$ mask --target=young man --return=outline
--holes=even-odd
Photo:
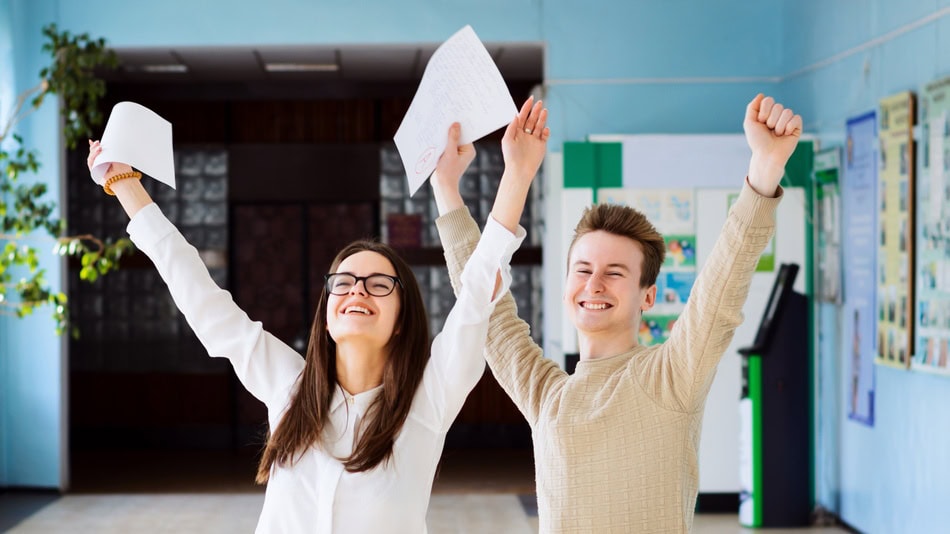
[[[486,357],[497,380],[527,418],[533,433],[541,532],[689,532],[698,490],[698,452],[704,405],[718,364],[742,318],[742,308],[758,258],[774,232],[774,212],[783,192],[778,183],[801,134],[802,118],[760,94],[748,104],[743,126],[752,154],[746,182],[696,283],[685,309],[666,343],[649,347],[638,346],[637,333],[642,313],[653,306],[656,296],[655,280],[665,252],[662,237],[635,209],[616,206],[592,206],[577,226],[569,254],[564,305],[578,333],[580,360],[574,375],[567,375],[532,342],[526,324],[518,318],[511,295],[497,304],[490,323]],[[454,285],[478,239],[478,230],[458,195],[458,178],[470,159],[470,146],[456,147],[451,142],[432,181],[441,216],[437,223]],[[527,186],[498,196],[491,216],[509,221],[514,213],[520,215]],[[537,134],[546,116],[525,105],[519,117],[526,135]],[[530,184],[530,177],[524,175],[510,184]]]

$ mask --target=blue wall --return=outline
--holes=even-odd
[[[221,0],[198,2],[176,0],[134,5],[115,0],[95,0],[87,2],[61,2],[57,16],[63,27],[105,36],[114,47],[263,45],[300,44],[440,42],[465,24],[471,24],[483,41],[500,42],[519,41],[542,42],[547,44],[546,77],[553,82],[546,94],[552,118],[552,144],[585,138],[590,133],[689,132],[739,132],[743,106],[758,91],[775,91],[781,63],[781,23],[769,3],[740,0],[699,3],[686,0],[587,2],[578,0],[394,1],[375,0],[359,2],[279,0],[265,4]],[[229,15],[226,24],[210,25],[203,21],[216,20],[225,12]],[[761,20],[773,20],[773,26],[749,23]]]
[[[740,133],[743,107],[758,91],[776,94],[781,62],[781,23],[770,3],[749,1],[701,2],[674,0],[665,2],[557,2],[544,4],[542,35],[548,46],[547,77],[552,134],[557,140],[579,140],[591,133]],[[773,26],[751,22],[772,19]]]
[[[917,90],[925,83],[950,72],[950,21],[944,12],[950,5],[949,0],[872,0],[858,3],[806,0],[786,3],[783,17],[785,21],[783,45],[786,59],[783,71],[786,75],[808,69],[805,73],[783,80],[783,88],[806,119],[806,128],[830,141],[841,142],[846,118],[875,108],[879,98],[904,90]],[[856,52],[820,68],[813,68],[817,64],[856,48]],[[937,18],[932,22],[924,22],[929,17]]]
[[[817,496],[820,503],[839,513],[844,520],[863,531],[876,533],[945,532],[950,521],[950,410],[950,379],[878,366],[876,372],[875,424],[870,428],[846,418],[846,348],[842,344],[840,311],[831,305],[821,309],[821,339],[819,367],[822,371],[818,425]],[[926,83],[950,74],[950,0],[831,2],[812,0],[785,4],[785,73],[807,70],[782,82],[785,90],[806,119],[806,128],[828,145],[842,145],[845,119],[876,108],[879,98],[904,90],[919,92]],[[807,68],[837,57],[830,65]]]
[[[54,327],[47,311],[43,310],[23,321],[0,315],[0,486],[62,487],[65,483],[65,451],[64,368],[65,356],[63,340],[54,335]],[[10,111],[11,97],[37,84],[39,70],[44,66],[40,28],[55,17],[54,3],[33,3],[17,0],[0,0],[0,99],[4,117]],[[43,165],[38,176],[21,178],[26,183],[39,179],[53,185],[47,198],[58,202],[60,198],[60,141],[56,99],[50,99],[40,110],[32,115],[17,128],[27,147],[37,148]],[[48,236],[37,236],[30,241],[40,252],[48,281],[57,289],[63,271],[60,259],[50,254],[54,242]]]
[[[483,41],[537,41],[541,39],[540,14],[545,7],[537,0],[483,0],[476,2],[461,0],[426,1],[420,0],[365,0],[353,2],[338,0],[276,0],[269,2],[214,0],[200,2],[177,0],[132,5],[120,0],[92,0],[88,2],[61,2],[56,15],[64,28],[104,36],[112,47],[175,46],[281,45],[366,43],[438,43],[466,24],[471,24]]]

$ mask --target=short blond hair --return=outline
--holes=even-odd
[[[640,286],[646,288],[655,284],[665,257],[666,245],[663,237],[642,213],[631,207],[613,204],[596,204],[586,208],[574,231],[574,235],[568,251],[568,260],[575,244],[580,237],[589,233],[600,230],[612,234],[629,238],[640,244],[644,256],[640,279]]]

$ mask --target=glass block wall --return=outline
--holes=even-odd
[[[203,357],[206,353],[174,304],[163,281],[147,259],[141,258],[92,284],[79,280],[78,275],[69,275],[69,293],[73,304],[72,318],[80,333],[79,339],[71,342],[71,369],[77,371],[146,372],[159,371],[190,372],[218,372],[228,366],[226,361]],[[228,287],[228,215],[227,211],[228,169],[227,151],[223,148],[199,149],[176,149],[175,160],[177,191],[148,177],[143,177],[143,185],[168,218],[199,251],[212,276],[221,287]],[[127,236],[128,217],[115,197],[109,196],[89,180],[82,160],[72,158],[69,176],[86,178],[71,180],[69,184],[69,234],[89,233],[114,239]]]

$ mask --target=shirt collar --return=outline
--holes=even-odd
[[[355,407],[358,413],[365,413],[367,408],[379,394],[382,390],[383,386],[381,385],[355,395],[348,394],[338,383],[334,389],[334,394],[330,406],[330,413],[334,412],[343,405],[348,402],[351,409]]]

